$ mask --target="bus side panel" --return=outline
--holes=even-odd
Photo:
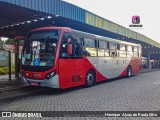
[[[134,74],[139,71],[140,71],[141,61],[141,59],[139,58],[126,58],[125,67],[124,65],[120,66],[118,73],[117,72],[117,68],[113,69],[109,67],[113,67],[114,68],[114,60],[112,60],[110,56],[110,58],[101,59],[98,57],[85,57],[82,59],[60,59],[59,62],[59,72],[60,88],[64,89],[66,88],[78,86],[83,85],[85,85],[86,76],[87,72],[91,69],[95,71],[96,77],[96,82],[97,82],[109,79],[108,78],[108,77],[111,78],[119,77],[127,75],[127,70],[129,65],[131,65],[132,69],[132,74]],[[107,59],[107,64],[102,64],[102,61],[106,61]],[[111,73],[114,73],[112,76]]]
[[[103,80],[107,80],[107,78],[100,73],[97,68],[99,67],[99,57],[86,57],[84,58],[85,62],[85,65],[83,66],[87,66],[87,69],[85,70],[86,72],[85,73],[85,77],[86,79],[86,75],[89,70],[92,69],[95,71],[96,77],[96,82],[103,81]]]
[[[59,62],[59,76],[60,88],[64,89],[66,88],[78,86],[86,84],[85,83],[86,69],[88,68],[89,64],[84,61],[86,60],[82,59],[75,59],[69,58],[67,59],[60,59]]]
[[[71,62],[70,59],[59,59],[59,80],[60,88],[63,89],[68,88],[70,85],[70,81],[72,77],[71,63],[69,62]]]
[[[136,58],[132,58],[130,63],[132,70],[132,74],[134,74],[140,71],[141,69],[142,61],[141,63],[141,58],[140,58],[134,57]]]
[[[141,58],[132,58],[131,59],[129,63],[126,67],[126,68],[123,72],[119,77],[126,76],[127,74],[128,66],[130,65],[132,69],[132,74],[134,74],[140,71],[142,67],[140,66],[142,65]],[[130,58],[126,58],[126,60],[129,59],[130,59]]]
[[[126,60],[125,58],[111,57],[97,57],[98,58],[100,59],[96,59],[96,57],[94,57],[90,58],[89,56],[88,59],[90,62],[101,75],[102,76],[104,76],[104,78],[110,79],[119,77],[124,71],[130,62],[130,60],[131,58]],[[99,78],[98,77],[97,81],[105,80],[107,79]],[[94,65],[97,63],[99,65]],[[96,61],[99,60],[99,62]]]
[[[126,68],[119,77],[122,77],[127,75],[128,65]]]
[[[89,58],[84,57],[83,59],[60,59],[59,62],[59,78],[60,88],[63,89],[67,88],[72,87],[83,85],[85,85],[86,75],[89,70],[92,69],[95,71],[96,76],[96,80],[98,81],[107,80],[107,78],[105,77],[98,71],[97,70],[90,62],[88,59]]]

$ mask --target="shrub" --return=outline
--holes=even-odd
[[[0,67],[0,75],[8,74],[9,70],[9,67]],[[11,66],[11,73],[15,73],[15,66]]]
[[[6,74],[6,70],[5,72],[1,67],[0,69],[0,74]]]

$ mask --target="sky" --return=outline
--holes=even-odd
[[[160,28],[159,30],[160,24],[160,13],[159,15],[160,9],[159,4],[160,6],[160,1],[158,0],[62,0],[70,3],[80,7],[91,12],[95,14],[111,21],[125,27],[142,34],[160,43]],[[144,25],[143,26],[143,28],[139,29],[133,28],[129,28],[129,24],[132,24],[132,16],[133,16],[136,15],[140,16],[140,24]]]

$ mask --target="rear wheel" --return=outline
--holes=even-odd
[[[132,73],[132,71],[131,66],[128,66],[127,75],[127,77],[131,77]]]
[[[93,86],[96,82],[95,74],[94,71],[90,70],[89,70],[86,76],[86,87],[90,87]]]

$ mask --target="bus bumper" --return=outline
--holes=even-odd
[[[52,78],[50,79],[38,80],[25,78],[23,75],[20,75],[20,77],[24,84],[26,84],[36,86],[48,87],[55,88],[60,88],[59,85],[59,80],[58,75],[56,75]]]

